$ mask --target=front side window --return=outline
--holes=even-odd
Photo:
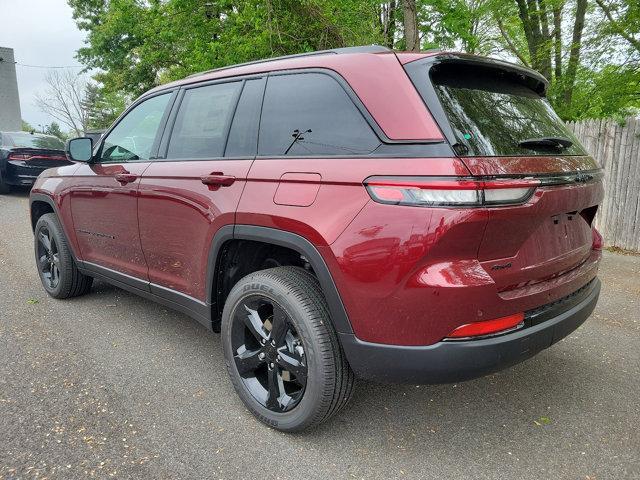
[[[584,155],[584,150],[553,110],[547,99],[538,94],[524,83],[521,78],[505,74],[495,69],[461,66],[463,65],[445,65],[434,68],[431,74],[431,80],[457,141],[466,147],[468,156],[518,156],[547,155],[551,152],[567,155]],[[567,139],[569,147],[563,147],[561,151],[553,147],[554,139]]]
[[[222,157],[224,150],[227,129],[243,82],[233,82],[231,83],[216,84],[189,89],[185,93],[179,109],[170,139],[167,156],[168,159],[200,159]]]
[[[168,93],[153,97],[139,104],[126,115],[105,138],[100,157],[100,161],[106,163],[116,163],[140,160],[148,160],[161,122],[170,98],[172,94]]]
[[[278,156],[350,155],[369,154],[381,144],[378,138],[348,95],[338,82],[329,75],[318,73],[303,73],[273,76],[268,79],[266,89],[260,126],[259,143],[259,155]]]

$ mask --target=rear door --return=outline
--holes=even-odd
[[[303,71],[274,72],[269,76],[264,97],[260,126],[258,156],[249,173],[248,183],[237,212],[237,224],[253,224],[295,232],[318,244],[333,240],[342,232],[369,199],[364,188],[354,188],[353,177],[358,177],[355,186],[359,186],[368,173],[367,164],[363,160],[382,143],[350,96],[348,87],[342,85],[340,78],[328,71]]]
[[[142,173],[146,170],[158,145],[160,127],[166,119],[174,93],[164,93],[142,101],[132,108],[105,137],[93,161],[81,164],[75,173],[73,185],[69,193],[74,227],[83,260],[92,264],[94,268],[101,268],[102,274],[111,275],[104,268],[128,275],[137,286],[146,290],[148,279],[146,262],[140,244],[137,213],[138,203],[137,191]]]
[[[601,172],[596,162],[587,153],[555,113],[544,95],[545,81],[534,72],[520,71],[495,62],[491,63],[469,58],[458,61],[454,60],[418,62],[404,66],[455,150],[473,175],[488,180],[503,177],[531,179],[538,185],[532,196],[523,203],[505,201],[488,210],[488,223],[477,255],[500,289],[504,290],[552,278],[567,272],[579,265],[590,256],[592,243],[592,222],[602,195]]]
[[[205,303],[207,296],[207,260],[213,237],[220,228],[234,223],[235,213],[250,167],[256,153],[258,120],[265,79],[259,77],[193,85],[183,90],[165,132],[161,147],[161,154],[144,173],[140,187],[139,207],[138,211],[142,249],[148,262],[151,290],[166,294],[166,288]]]

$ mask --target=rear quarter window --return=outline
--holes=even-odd
[[[567,155],[584,155],[585,151],[554,111],[548,100],[529,87],[516,75],[494,69],[452,64],[444,64],[433,67],[430,74],[431,82],[458,143],[465,146],[465,155],[474,156],[522,156],[558,154]],[[552,151],[548,148],[526,148],[520,145],[523,140],[546,138],[568,138],[574,145],[561,151]]]
[[[314,156],[321,155],[332,156],[368,154],[380,146],[380,141],[342,86],[331,76],[320,73],[302,73],[270,76],[267,82],[259,134],[259,155],[278,156]]]

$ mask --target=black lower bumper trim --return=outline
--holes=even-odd
[[[592,314],[598,299],[601,285],[599,279],[594,279],[583,293],[579,302],[572,302],[571,307],[547,320],[515,332],[492,338],[454,342],[440,342],[427,346],[402,346],[370,343],[361,341],[352,334],[339,334],[348,360],[356,375],[363,378],[386,382],[426,384],[448,383],[472,379],[495,372],[513,365],[533,356],[568,335],[581,325]]]

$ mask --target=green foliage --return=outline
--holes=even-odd
[[[404,48],[402,0],[382,2],[370,0],[135,0],[69,0],[78,26],[87,32],[87,44],[78,51],[79,62],[100,72],[94,78],[101,85],[91,98],[93,128],[104,128],[124,107],[126,101],[157,85],[200,71],[262,58],[339,47],[377,43]],[[416,0],[417,17],[422,47],[461,50],[476,54],[497,56],[522,63],[542,72],[550,81],[549,99],[564,119],[623,115],[638,108],[640,51],[640,2],[629,0]]]
[[[108,128],[126,108],[127,104],[127,97],[123,94],[119,92],[110,92],[100,85],[89,83],[86,88],[83,106],[87,113],[87,127],[91,130],[102,130]]]
[[[44,128],[44,132],[45,134],[54,136],[62,141],[66,141],[68,137],[68,135],[63,132],[62,131],[59,124],[55,122],[50,122],[52,123]]]
[[[78,59],[85,65],[103,71],[95,77],[108,92],[123,92],[135,96],[160,83],[183,77],[188,74],[213,68],[272,56],[376,42],[382,39],[377,29],[376,3],[371,1],[285,0],[248,0],[243,2],[188,0],[151,1],[115,0],[100,2],[93,0],[69,0],[79,27],[88,31],[87,46],[78,50]]]
[[[562,104],[557,105],[556,109],[561,117],[576,120],[591,118],[616,118],[620,119],[640,113],[640,70],[635,67],[609,65],[598,71],[583,69],[578,72],[572,102],[568,109]]]
[[[24,120],[22,120],[22,125],[21,127],[22,131],[31,132],[35,131],[35,128],[30,124]]]
[[[423,40],[421,48],[456,49],[460,48],[465,52],[477,54],[489,54],[491,49],[490,28],[489,22],[492,5],[490,0],[427,0],[420,3],[418,16]]]

